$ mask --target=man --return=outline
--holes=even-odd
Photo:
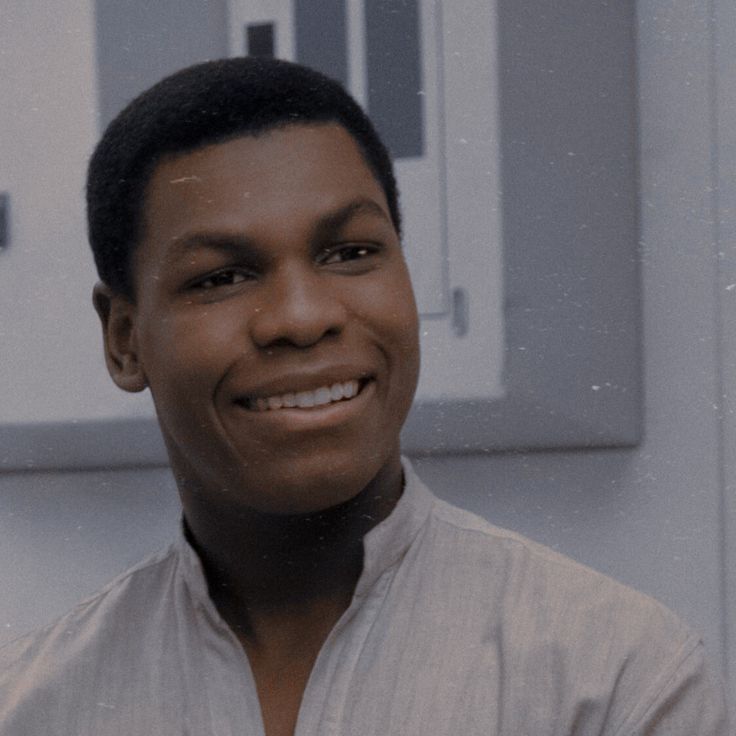
[[[538,545],[434,499],[399,454],[399,433],[415,391],[419,364],[416,309],[401,249],[397,193],[389,157],[364,114],[338,85],[305,68],[274,60],[232,59],[192,67],[165,80],[134,101],[109,127],[91,160],[88,183],[89,233],[101,280],[94,292],[112,378],[124,391],[151,390],[183,506],[183,537],[161,554],[137,566],[54,624],[5,647],[0,654],[0,734],[24,735],[255,734],[466,735],[727,734],[722,693],[710,676],[698,638],[662,606]]]

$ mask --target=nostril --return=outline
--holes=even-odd
[[[260,319],[256,319],[251,325],[251,333],[253,340],[258,346],[269,349],[286,346],[309,347],[318,343],[325,338],[333,338],[338,336],[343,332],[344,320],[339,314],[333,316],[304,314],[288,319],[281,319],[276,315],[268,315],[264,313]]]

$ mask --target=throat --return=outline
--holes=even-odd
[[[343,504],[309,514],[295,515],[265,514],[237,507],[223,508],[202,501],[204,494],[185,494],[185,528],[189,541],[200,557],[211,598],[225,620],[242,641],[261,642],[277,629],[263,628],[268,623],[278,624],[283,632],[288,631],[288,622],[297,621],[302,626],[309,626],[311,612],[324,605],[334,622],[349,605],[363,568],[364,536],[391,513],[400,495],[402,484],[400,465],[390,484],[380,479]]]
[[[336,620],[349,604],[363,567],[363,539],[315,517],[298,528],[291,519],[283,519],[280,530],[272,529],[266,544],[257,545],[252,535],[241,533],[242,544],[222,546],[213,550],[201,548],[189,532],[189,537],[202,561],[210,597],[224,619],[240,639],[260,644],[269,638],[269,632],[280,631],[279,640],[286,636],[291,621],[304,626],[332,611]]]
[[[357,544],[336,556],[325,552],[295,556],[279,554],[260,559],[258,565],[237,567],[231,575],[227,569],[210,569],[207,573],[208,587],[211,598],[227,622],[241,635],[260,640],[258,621],[285,622],[302,619],[305,624],[310,620],[312,612],[324,609],[344,611],[349,604],[361,572],[363,563],[362,544]]]

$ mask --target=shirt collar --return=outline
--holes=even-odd
[[[418,477],[408,459],[402,456],[402,465],[404,476],[404,488],[400,498],[390,515],[368,533],[364,538],[364,554],[363,569],[355,590],[355,597],[359,598],[366,594],[381,574],[398,562],[403,556],[427,519],[435,498]],[[207,585],[200,559],[185,537],[183,521],[175,547],[183,577],[197,603],[209,609],[213,607],[208,594]]]
[[[364,553],[363,570],[356,587],[355,596],[360,597],[366,593],[381,574],[400,560],[427,519],[435,498],[417,476],[407,458],[401,458],[404,475],[404,489],[401,497],[390,515],[368,533],[364,538]]]

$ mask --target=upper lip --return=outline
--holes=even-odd
[[[319,388],[353,380],[362,381],[373,377],[373,372],[363,367],[346,366],[333,366],[321,369],[303,370],[279,373],[265,381],[236,392],[234,398],[236,402],[306,391],[313,391]]]

